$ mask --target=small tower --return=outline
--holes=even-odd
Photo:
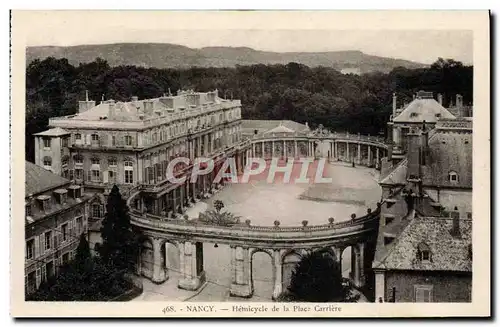
[[[68,178],[69,174],[69,169],[68,165],[69,161],[69,151],[70,133],[62,128],[56,127],[34,135],[35,139],[35,164],[63,177]]]

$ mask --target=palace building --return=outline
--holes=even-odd
[[[159,215],[163,212],[171,215],[182,212],[189,194],[176,185],[170,185],[166,175],[167,163],[177,157],[186,157],[192,160],[197,157],[225,157],[229,153],[232,157],[240,150],[236,147],[241,141],[241,102],[237,100],[228,100],[220,98],[217,91],[202,93],[190,91],[177,91],[176,96],[168,95],[153,99],[140,100],[133,96],[129,102],[119,102],[112,100],[104,100],[97,104],[87,99],[79,102],[78,114],[68,116],[52,118],[48,122],[51,129],[35,135],[35,164],[80,184],[85,184],[86,189],[106,194],[115,183],[119,187],[123,196],[128,197],[133,190],[141,186],[146,194],[144,198],[146,209]],[[207,176],[199,179],[199,190],[206,192],[210,187]],[[93,210],[96,219],[103,215],[98,210]],[[176,165],[178,171],[184,168],[180,165]]]
[[[60,266],[69,262],[74,257],[81,233],[87,235],[89,210],[89,201],[93,199],[93,195],[84,192],[83,187],[74,184],[70,181],[43,168],[26,161],[25,166],[25,238],[26,242],[25,257],[25,294],[29,295],[37,289],[42,282],[56,275]]]

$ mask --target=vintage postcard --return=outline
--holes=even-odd
[[[489,317],[491,304],[490,219],[490,17],[488,11],[84,11],[12,11],[11,28],[12,105],[11,315],[19,317]]]

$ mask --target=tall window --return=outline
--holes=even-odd
[[[124,163],[125,181],[126,184],[133,184],[133,162],[131,161],[125,161]]]
[[[68,240],[68,224],[66,223],[61,226],[62,241],[64,242]]]
[[[34,239],[31,239],[26,242],[26,258],[28,259],[32,259],[34,258],[35,248],[35,244]]]
[[[91,170],[91,180],[95,182],[99,182],[100,180],[100,171],[95,169]]]
[[[43,138],[43,144],[45,149],[50,149],[51,145],[51,139],[49,138]]]
[[[64,137],[63,139],[62,137],[62,147],[68,147],[69,142],[69,138],[68,137]]]
[[[75,179],[82,180],[83,178],[83,169],[75,169]]]
[[[76,226],[77,230],[76,231],[77,235],[81,235],[79,234],[83,233],[83,222],[82,217],[77,217],[76,220]]]
[[[92,217],[95,218],[102,218],[102,206],[100,204],[96,203],[92,204]]]
[[[79,155],[75,155],[73,159],[74,159],[74,163],[78,165],[82,165],[83,163],[83,156]]]
[[[50,231],[44,233],[44,245],[45,249],[44,250],[46,251],[51,249],[52,232]]]
[[[132,136],[128,135],[126,135],[125,138],[125,143],[127,146],[131,146],[132,144]]]
[[[112,142],[112,146],[115,146],[116,144],[116,136],[113,135],[111,138]]]
[[[63,169],[64,168],[68,166],[69,158],[68,156],[64,156],[61,161],[62,165]]]
[[[76,134],[75,135],[75,142],[77,143],[81,143],[82,137],[82,135],[78,133]]]
[[[92,134],[91,137],[92,142],[98,142],[99,140],[99,135],[97,134]]]
[[[98,165],[100,164],[100,160],[99,158],[95,158],[95,157],[91,159],[91,164],[94,165]]]
[[[426,243],[422,242],[418,245],[417,250],[417,259],[420,261],[430,261],[431,259],[431,251],[429,247]]]

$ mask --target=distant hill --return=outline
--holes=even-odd
[[[290,62],[297,62],[311,67],[322,66],[332,67],[341,71],[362,73],[378,71],[387,72],[398,66],[409,68],[421,68],[427,66],[423,64],[405,60],[368,55],[358,51],[304,52],[283,52],[285,53],[261,51],[246,47],[210,47],[195,49],[180,45],[164,43],[118,43],[120,44],[83,45],[67,47],[49,46],[28,47],[26,55],[27,64],[36,59],[43,59],[50,56],[58,58],[67,58],[72,65],[94,61],[98,57],[105,59],[111,66],[126,65],[161,68],[187,68],[195,66],[202,67],[233,67],[237,65],[268,64],[286,64]]]

